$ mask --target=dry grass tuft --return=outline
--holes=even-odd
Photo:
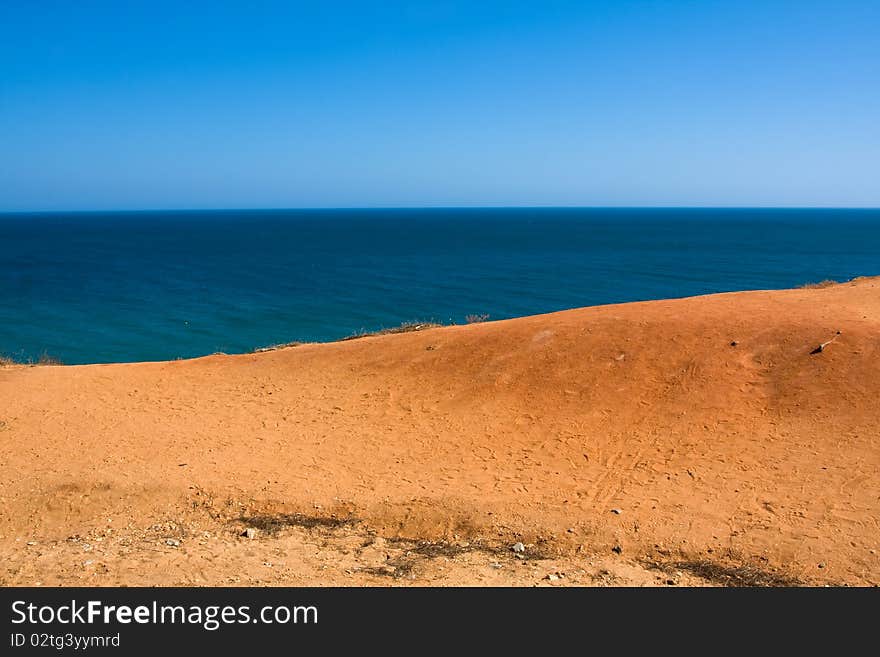
[[[408,322],[396,327],[381,329],[377,331],[368,332],[366,331],[342,338],[341,341],[345,341],[375,336],[412,332],[441,327],[441,324],[433,322]]]
[[[317,528],[331,530],[356,524],[360,522],[357,518],[351,517],[340,518],[336,517],[312,516],[299,513],[283,514],[264,514],[240,517],[237,521],[271,535],[275,534],[287,527],[299,527],[307,529]]]
[[[52,356],[44,351],[35,361],[33,358],[21,359],[17,359],[12,357],[0,355],[0,367],[25,366],[36,366],[61,365],[65,364],[59,358]]]
[[[649,567],[670,574],[680,571],[686,572],[701,578],[711,583],[727,587],[796,587],[806,585],[801,580],[788,574],[764,569],[748,564],[739,564],[727,565],[707,560],[689,559],[685,560],[662,563],[645,563]]]
[[[295,341],[294,342],[272,345],[264,347],[253,349],[251,353],[258,353],[269,352],[282,349],[296,347],[307,343],[303,342]]]
[[[799,287],[802,289],[820,289],[830,287],[838,284],[838,282],[830,279],[826,279],[819,282],[811,283],[807,283]]]

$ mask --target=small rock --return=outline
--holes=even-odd
[[[37,542],[35,541],[28,541],[26,544],[29,546],[33,546],[37,544]]]
[[[674,586],[677,585],[677,584],[676,580],[672,579],[667,579],[666,582],[666,584],[670,586]]]
[[[520,553],[520,554],[525,552],[525,547],[523,543],[521,542],[517,542],[512,545],[511,549],[516,553]]]
[[[574,528],[568,528],[567,531],[567,533],[573,534],[575,532]]]
[[[87,567],[88,566],[94,563],[94,561],[92,560],[85,560],[82,565]]]
[[[165,544],[172,547],[179,547],[180,543],[178,540],[169,538],[165,540]]]
[[[735,340],[730,342],[730,346],[734,347],[738,346],[739,342]]]
[[[823,563],[819,563],[818,566],[819,569],[824,569],[826,565],[825,565],[824,561]]]
[[[611,513],[618,515],[622,514],[622,510],[618,508],[613,508],[612,510],[611,508]]]
[[[545,579],[549,580],[550,581],[556,581],[559,579],[558,575],[554,574],[555,573],[551,573],[547,575]]]
[[[241,536],[245,537],[248,539],[255,539],[258,531],[254,528],[247,528],[242,532]]]
[[[495,569],[502,569],[503,567],[503,565],[499,563],[495,562],[494,562],[490,564],[490,568],[491,567]]]
[[[622,552],[622,548],[620,545],[616,545],[612,548],[612,552],[616,553],[617,554],[621,554]]]

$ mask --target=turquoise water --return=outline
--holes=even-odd
[[[282,342],[328,340],[411,321],[464,322],[467,314],[487,314],[498,319],[589,305],[747,289],[785,288],[821,280],[880,274],[880,210],[554,209],[436,209],[428,210],[336,210],[24,214],[0,214],[0,353],[25,360],[47,353],[69,363],[153,360],[197,356],[219,351],[233,353]]]

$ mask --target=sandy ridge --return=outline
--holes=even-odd
[[[159,363],[0,368],[0,582],[7,584],[214,584],[235,583],[306,584],[515,584],[820,583],[880,584],[880,278],[867,278],[825,288],[749,292],[579,309],[546,315],[248,354]],[[515,556],[508,547],[520,540],[531,552]],[[248,526],[259,529],[255,540],[238,536]],[[835,341],[819,354],[809,352],[836,335]]]

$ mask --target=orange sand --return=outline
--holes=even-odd
[[[578,309],[546,315],[241,355],[155,363],[0,368],[0,583],[7,585],[194,584],[583,584],[880,583],[880,278],[866,279],[824,288],[749,292]],[[839,332],[822,353],[809,352]],[[527,546],[523,555],[509,549],[518,540]],[[258,528],[253,539],[239,536],[246,527]]]

